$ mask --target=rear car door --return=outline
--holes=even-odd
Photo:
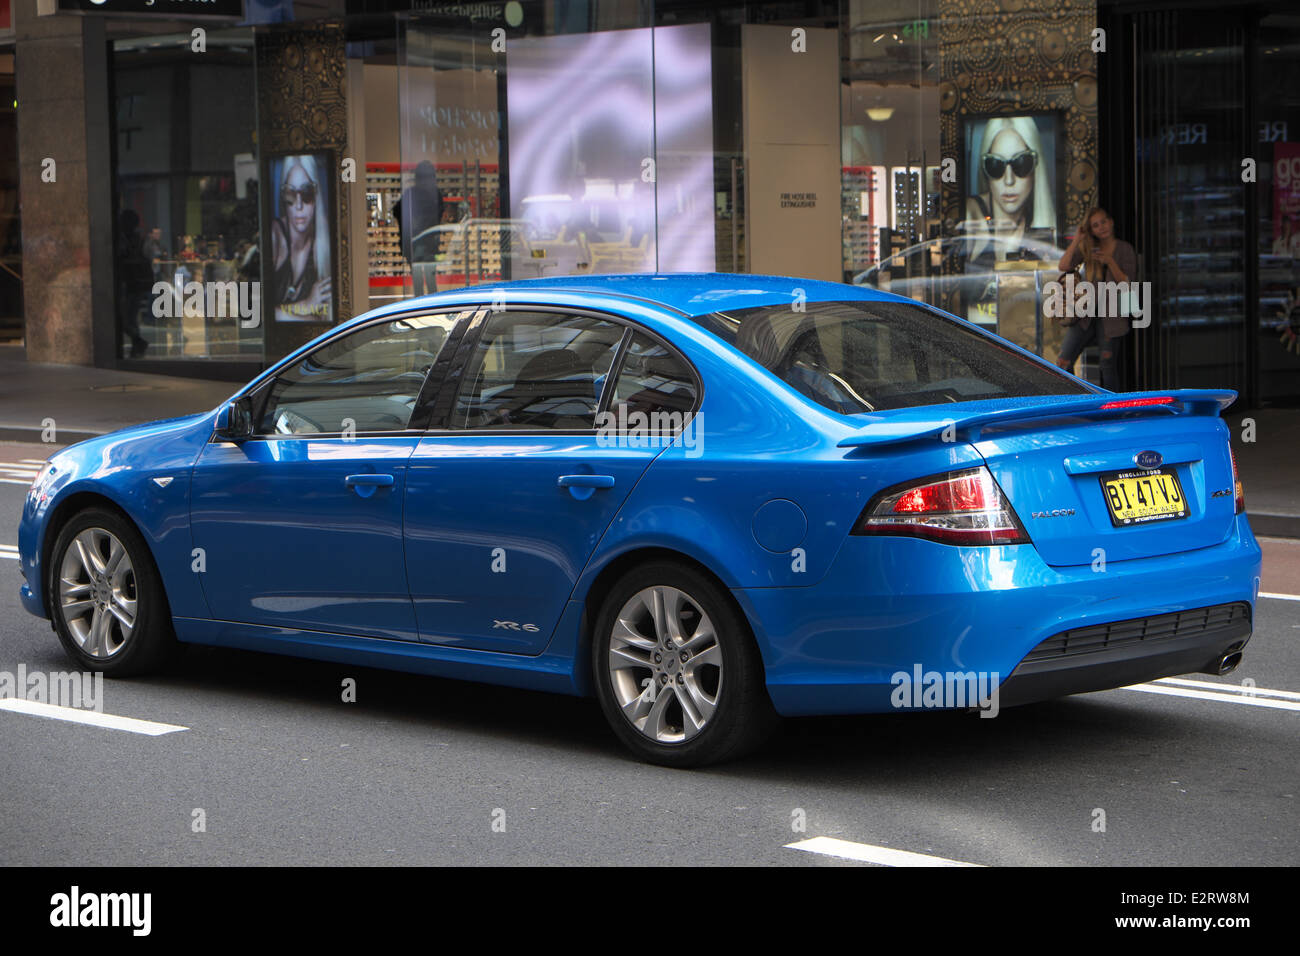
[[[237,442],[215,440],[206,445],[194,469],[191,519],[204,590],[212,618],[252,624],[415,641],[418,635],[408,589],[402,539],[402,519],[407,461],[421,437],[431,395],[471,313],[401,316],[370,323],[328,341],[256,388],[253,394],[254,436]]]
[[[666,344],[610,316],[529,308],[480,314],[461,347],[459,385],[446,388],[439,424],[420,441],[410,460],[406,490],[406,558],[421,640],[460,647],[533,655],[543,651],[594,548],[647,466],[673,439],[671,424],[687,422],[700,392],[692,369]],[[669,426],[658,434],[634,434],[638,410],[652,420],[656,408]]]

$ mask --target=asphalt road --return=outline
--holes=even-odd
[[[1237,688],[1251,678],[1261,696],[1211,691],[1203,698],[1122,689],[1002,711],[996,720],[946,713],[787,721],[784,733],[763,753],[736,764],[691,773],[644,766],[627,757],[590,701],[236,651],[190,648],[165,675],[104,683],[105,713],[184,726],[186,730],[154,737],[0,710],[0,865],[267,864],[652,864],[863,865],[787,846],[816,836],[984,865],[1296,865],[1300,859],[1300,600],[1260,598],[1254,635],[1239,671],[1225,678],[1189,674],[1187,679]],[[0,480],[0,672],[72,670],[48,624],[25,614],[17,600],[17,563],[2,552],[14,543],[24,486]],[[1300,594],[1300,542],[1267,540],[1263,591]],[[0,463],[43,458],[50,446],[0,444]],[[357,680],[357,702],[342,702],[342,681]]]

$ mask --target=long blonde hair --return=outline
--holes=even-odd
[[[980,160],[989,152],[996,137],[1005,130],[1012,130],[1037,157],[1034,173],[1033,202],[1026,214],[1026,227],[1056,230],[1058,227],[1051,174],[1047,168],[1037,124],[1031,116],[996,117],[988,121],[982,133],[977,161],[979,165],[979,183],[982,192],[989,192],[991,201],[992,186]]]
[[[1090,222],[1094,215],[1100,213],[1111,219],[1109,214],[1103,207],[1095,206],[1088,211],[1081,224],[1079,245],[1082,256],[1086,279],[1091,282],[1100,282],[1104,277],[1105,267],[1094,260],[1092,253],[1099,247],[1091,231]]]

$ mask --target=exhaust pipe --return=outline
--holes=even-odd
[[[1236,669],[1241,662],[1243,654],[1239,651],[1234,651],[1225,655],[1219,662],[1217,673],[1220,676],[1226,675]]]
[[[1240,645],[1229,648],[1219,659],[1209,662],[1199,673],[1222,676],[1232,672],[1238,667],[1242,660],[1243,655]]]

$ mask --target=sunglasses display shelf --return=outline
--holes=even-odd
[[[401,294],[409,288],[411,268],[402,253],[401,232],[393,208],[414,181],[413,164],[368,163],[366,172],[368,264],[372,295],[388,293]],[[501,273],[500,236],[484,223],[468,233],[449,228],[439,237],[437,250],[434,254],[439,289],[499,278]],[[451,225],[471,217],[499,215],[500,195],[498,167],[494,164],[468,163],[436,163],[438,187],[443,203],[443,223]]]
[[[368,274],[373,291],[399,291],[409,277],[409,268],[402,254],[400,231],[392,210],[402,194],[402,176],[395,164],[375,164],[366,165]]]
[[[850,275],[868,268],[879,260],[879,238],[878,225],[873,214],[878,183],[876,170],[869,166],[844,166],[841,171],[841,191],[843,259],[843,270]],[[867,214],[863,214],[864,198]]]

